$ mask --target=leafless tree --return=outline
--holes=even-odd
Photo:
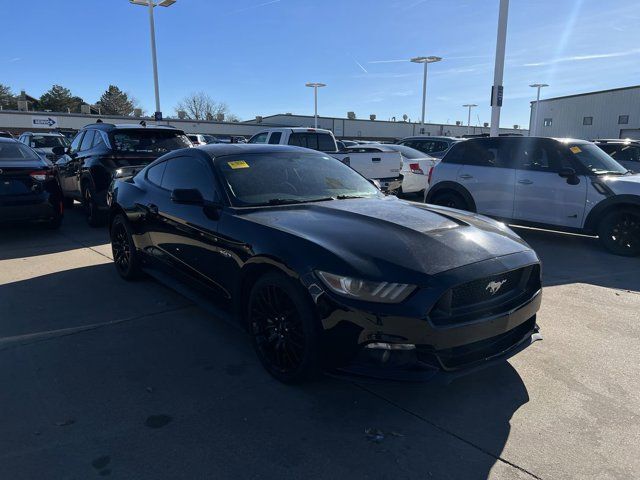
[[[229,118],[235,118],[234,114],[230,114],[228,106],[223,102],[217,102],[204,92],[197,92],[189,95],[179,102],[175,109],[178,116],[178,112],[184,112],[184,117],[188,119],[199,120],[219,120],[217,121],[225,120],[234,121]]]

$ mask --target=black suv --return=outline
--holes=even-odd
[[[97,123],[86,126],[80,130],[65,153],[56,163],[58,177],[63,191],[66,207],[72,207],[74,199],[81,201],[89,224],[96,227],[103,223],[107,209],[106,192],[115,175],[134,174],[157,158],[170,151],[192,146],[183,131],[170,126],[147,126],[143,124],[124,124],[118,125],[103,123]]]
[[[640,172],[640,141],[628,139],[612,139],[610,140],[604,139],[593,140],[595,144],[607,153],[619,163],[626,168],[634,172]]]

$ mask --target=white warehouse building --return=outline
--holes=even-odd
[[[585,139],[590,140],[600,138],[633,138],[640,139],[640,85],[553,98],[540,100],[538,113],[536,117],[536,101],[531,102],[531,119],[530,123],[532,135],[548,137],[565,137]]]

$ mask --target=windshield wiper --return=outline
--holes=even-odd
[[[344,199],[363,198],[368,198],[367,196],[361,195],[338,195],[334,198],[341,200]]]
[[[271,199],[266,202],[269,205],[280,205],[295,204],[315,202],[328,201],[334,200],[334,197],[323,197],[321,198],[317,198],[301,200],[297,199],[275,198]]]

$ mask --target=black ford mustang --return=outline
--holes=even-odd
[[[499,222],[467,212],[407,202],[383,195],[363,177],[339,161],[321,153],[295,147],[268,145],[211,145],[171,152],[159,158],[131,179],[114,181],[109,193],[111,239],[116,269],[126,280],[138,276],[144,269],[227,309],[248,330],[260,361],[270,373],[283,382],[297,382],[323,369],[340,369],[349,373],[423,379],[438,375],[454,375],[509,357],[538,338],[535,318],[541,302],[540,263],[535,253],[517,235]]]

